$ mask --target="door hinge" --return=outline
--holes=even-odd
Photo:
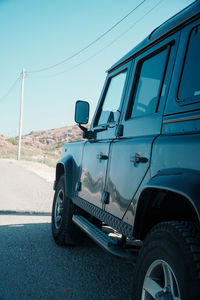
[[[81,191],[82,183],[80,181],[76,183],[76,185],[75,189],[77,192]]]
[[[116,137],[120,137],[123,136],[123,131],[124,127],[121,123],[121,125],[117,125],[115,132]]]
[[[104,204],[109,204],[109,193],[104,191],[102,197],[101,202]]]

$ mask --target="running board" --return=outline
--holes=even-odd
[[[121,248],[117,241],[113,240],[112,238],[108,236],[102,231],[93,224],[87,220],[87,219],[80,215],[73,215],[72,221],[78,226],[92,239],[99,245],[106,250],[115,255],[126,259],[134,263],[136,263],[136,262],[138,255],[138,249],[134,251],[129,250]]]

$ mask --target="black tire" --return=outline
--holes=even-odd
[[[61,246],[63,245],[70,246],[78,244],[83,240],[84,234],[77,226],[72,220],[73,212],[74,214],[75,207],[70,198],[66,197],[65,192],[65,181],[64,176],[65,175],[61,176],[56,187],[53,201],[52,212],[52,221],[51,223],[52,227],[52,231],[53,237],[56,243]]]
[[[192,300],[200,300],[200,235],[199,226],[194,223],[173,221],[171,222],[166,222],[156,225],[147,236],[141,249],[135,269],[132,300],[157,300],[161,299]]]

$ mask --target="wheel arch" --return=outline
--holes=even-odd
[[[56,177],[56,182],[58,182],[60,178],[65,172],[65,166],[63,162],[58,162],[56,166],[56,174],[55,179]]]
[[[60,178],[60,177],[64,175],[65,181],[65,190],[66,196],[67,196],[72,199],[73,196],[75,191],[75,188],[79,172],[78,168],[72,156],[70,154],[59,161],[56,166],[56,175],[55,177],[56,179],[54,187],[57,184]]]
[[[143,240],[146,235],[153,226],[161,222],[166,221],[178,220],[189,221],[200,223],[200,201],[199,197],[200,193],[200,173],[192,170],[182,170],[174,169],[170,170],[160,171],[157,175],[150,180],[148,184],[144,186],[138,198],[134,226],[134,237]]]

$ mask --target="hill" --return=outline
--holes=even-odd
[[[22,137],[21,159],[35,161],[39,162],[44,163],[50,166],[56,166],[56,161],[60,158],[62,146],[68,142],[78,141],[82,140],[82,132],[77,125],[72,126],[68,126],[56,129],[47,130],[43,131],[34,131]],[[0,158],[17,158],[18,138],[9,138],[3,135],[0,135]]]

